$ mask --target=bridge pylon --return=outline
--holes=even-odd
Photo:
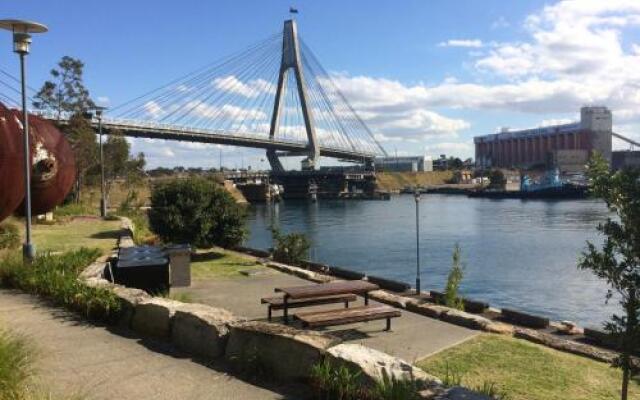
[[[312,110],[309,106],[307,87],[304,77],[300,53],[300,49],[297,32],[297,26],[295,20],[286,20],[284,24],[281,62],[278,76],[278,80],[276,94],[270,127],[269,138],[273,140],[278,130],[282,112],[282,108],[288,75],[292,70],[296,79],[297,92],[304,120],[305,128],[308,140],[308,148],[307,157],[302,163],[302,169],[311,170],[315,169],[316,164],[320,154],[320,148],[317,140]],[[273,171],[278,172],[285,171],[281,163],[275,150],[267,150],[267,157]]]

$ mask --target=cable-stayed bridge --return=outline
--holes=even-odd
[[[376,156],[386,153],[308,46],[298,37],[296,21],[287,20],[283,30],[235,54],[194,71],[109,110],[102,120],[105,133],[117,131],[129,137],[174,140],[239,146],[265,149],[273,172],[284,171],[279,156],[303,156],[302,169],[313,170],[321,156],[368,164]],[[64,124],[67,116],[50,111],[56,107],[49,107],[49,111],[36,111],[48,118]],[[0,90],[0,101],[6,96]]]

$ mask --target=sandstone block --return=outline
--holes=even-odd
[[[320,361],[327,348],[340,342],[337,338],[319,332],[296,329],[292,327],[257,321],[232,323],[225,353],[225,357],[232,365],[241,370],[256,369],[267,371],[276,379],[287,380],[306,380],[309,376],[311,367]]]
[[[453,309],[448,309],[447,311],[441,314],[441,318],[443,321],[472,329],[481,330],[492,322],[489,319],[473,314]]]
[[[345,365],[353,370],[361,372],[361,377],[363,384],[371,386],[385,377],[401,380],[407,380],[412,379],[416,381],[421,389],[433,388],[441,386],[442,382],[437,378],[428,374],[422,370],[403,360],[390,355],[359,344],[339,344],[328,349],[327,352],[331,362]]]
[[[176,311],[173,318],[171,335],[172,341],[178,348],[189,353],[210,358],[216,358],[224,355],[226,345],[230,329],[229,324],[238,320],[232,313],[224,309],[197,304],[186,304]]]
[[[144,299],[136,304],[131,324],[133,330],[141,334],[164,339],[168,339],[171,332],[171,325],[172,319],[176,311],[182,307],[184,303],[164,298],[152,297],[154,298]]]

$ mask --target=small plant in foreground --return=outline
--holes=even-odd
[[[274,260],[285,263],[294,265],[298,265],[308,258],[308,254],[311,244],[306,235],[302,233],[296,233],[282,234],[278,228],[271,228],[274,242],[274,247],[273,256]]]
[[[448,387],[455,386],[461,386],[463,374],[456,368],[451,367],[448,362],[445,366],[445,371],[444,375],[442,379],[443,384]]]
[[[0,250],[5,249],[12,249],[17,248],[20,244],[20,233],[18,227],[15,225],[10,223],[0,224]]]
[[[482,385],[474,388],[472,390],[490,397],[497,400],[508,400],[510,399],[509,395],[505,392],[499,389],[499,387],[494,382],[484,381]]]
[[[393,376],[389,377],[385,374],[382,380],[377,382],[372,395],[373,399],[378,400],[415,400],[419,399],[418,390],[419,388],[415,380],[409,379],[399,379]]]
[[[344,365],[334,366],[327,357],[320,362],[312,366],[310,374],[311,384],[318,400],[353,400],[367,398],[367,394],[360,384],[360,377],[361,373],[359,371],[355,372]]]
[[[38,256],[30,265],[25,265],[17,254],[13,256],[0,260],[0,285],[20,289],[26,292],[46,297],[55,303],[73,311],[81,313],[85,317],[108,321],[116,317],[120,310],[120,304],[118,298],[108,289],[87,287],[77,279],[81,271],[99,256],[100,250],[81,248],[81,249],[64,253],[60,255],[43,254]]]
[[[23,399],[25,394],[25,386],[32,373],[32,351],[28,342],[24,337],[0,330],[0,400],[8,400]]]
[[[464,267],[461,263],[461,252],[460,247],[457,243],[454,247],[452,265],[450,272],[448,276],[445,291],[445,305],[452,308],[460,310],[464,310],[464,304],[462,300],[459,296],[459,287],[462,280]]]

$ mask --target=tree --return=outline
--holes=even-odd
[[[615,218],[609,218],[598,226],[598,230],[604,235],[604,244],[600,250],[592,243],[587,241],[587,249],[583,253],[578,265],[579,269],[590,270],[600,278],[605,280],[609,286],[606,296],[606,302],[616,295],[623,310],[623,315],[614,314],[609,322],[605,323],[605,330],[619,341],[621,354],[614,365],[621,368],[623,372],[621,399],[626,400],[630,376],[638,370],[632,361],[632,355],[640,346],[640,188],[640,169],[627,169],[612,173],[605,159],[595,153],[589,162],[588,173],[591,185],[591,191],[595,196],[604,200],[609,210],[615,214]]]
[[[277,261],[298,266],[304,260],[308,259],[308,254],[311,244],[308,238],[302,233],[296,233],[282,234],[279,229],[272,227],[271,229],[274,242],[273,258]]]
[[[176,179],[160,184],[152,189],[149,219],[151,230],[159,236],[164,242],[181,243],[189,243],[197,247],[210,247],[214,245],[225,247],[233,247],[240,244],[246,235],[245,225],[246,215],[244,208],[237,204],[231,195],[222,187],[204,178],[198,177],[193,177],[186,179]]]
[[[459,296],[459,287],[463,277],[463,270],[464,268],[461,262],[461,250],[459,244],[455,243],[452,259],[452,266],[448,276],[444,296],[445,294],[445,305],[452,308],[460,310],[464,310],[464,304],[462,300]]]
[[[493,186],[502,186],[506,184],[506,178],[504,174],[501,170],[497,169],[493,169],[495,170],[492,170],[489,176],[490,184]]]
[[[71,116],[68,125],[64,127],[64,132],[71,145],[75,157],[77,173],[76,184],[76,201],[80,202],[81,189],[88,170],[96,165],[98,157],[98,146],[95,134],[89,123],[81,114],[78,113]]]
[[[56,118],[60,120],[62,113],[67,112],[71,114],[81,113],[96,106],[90,97],[89,92],[84,85],[83,78],[83,72],[84,64],[81,60],[68,56],[64,56],[59,62],[56,68],[52,69],[50,73],[52,80],[45,81],[42,87],[36,95],[33,104],[35,108],[50,110],[56,114]]]
[[[113,130],[103,145],[103,149],[106,190],[108,194],[114,180],[119,177],[126,179],[130,183],[135,183],[143,176],[146,163],[144,153],[139,153],[135,156],[129,154],[131,147],[120,130]]]

